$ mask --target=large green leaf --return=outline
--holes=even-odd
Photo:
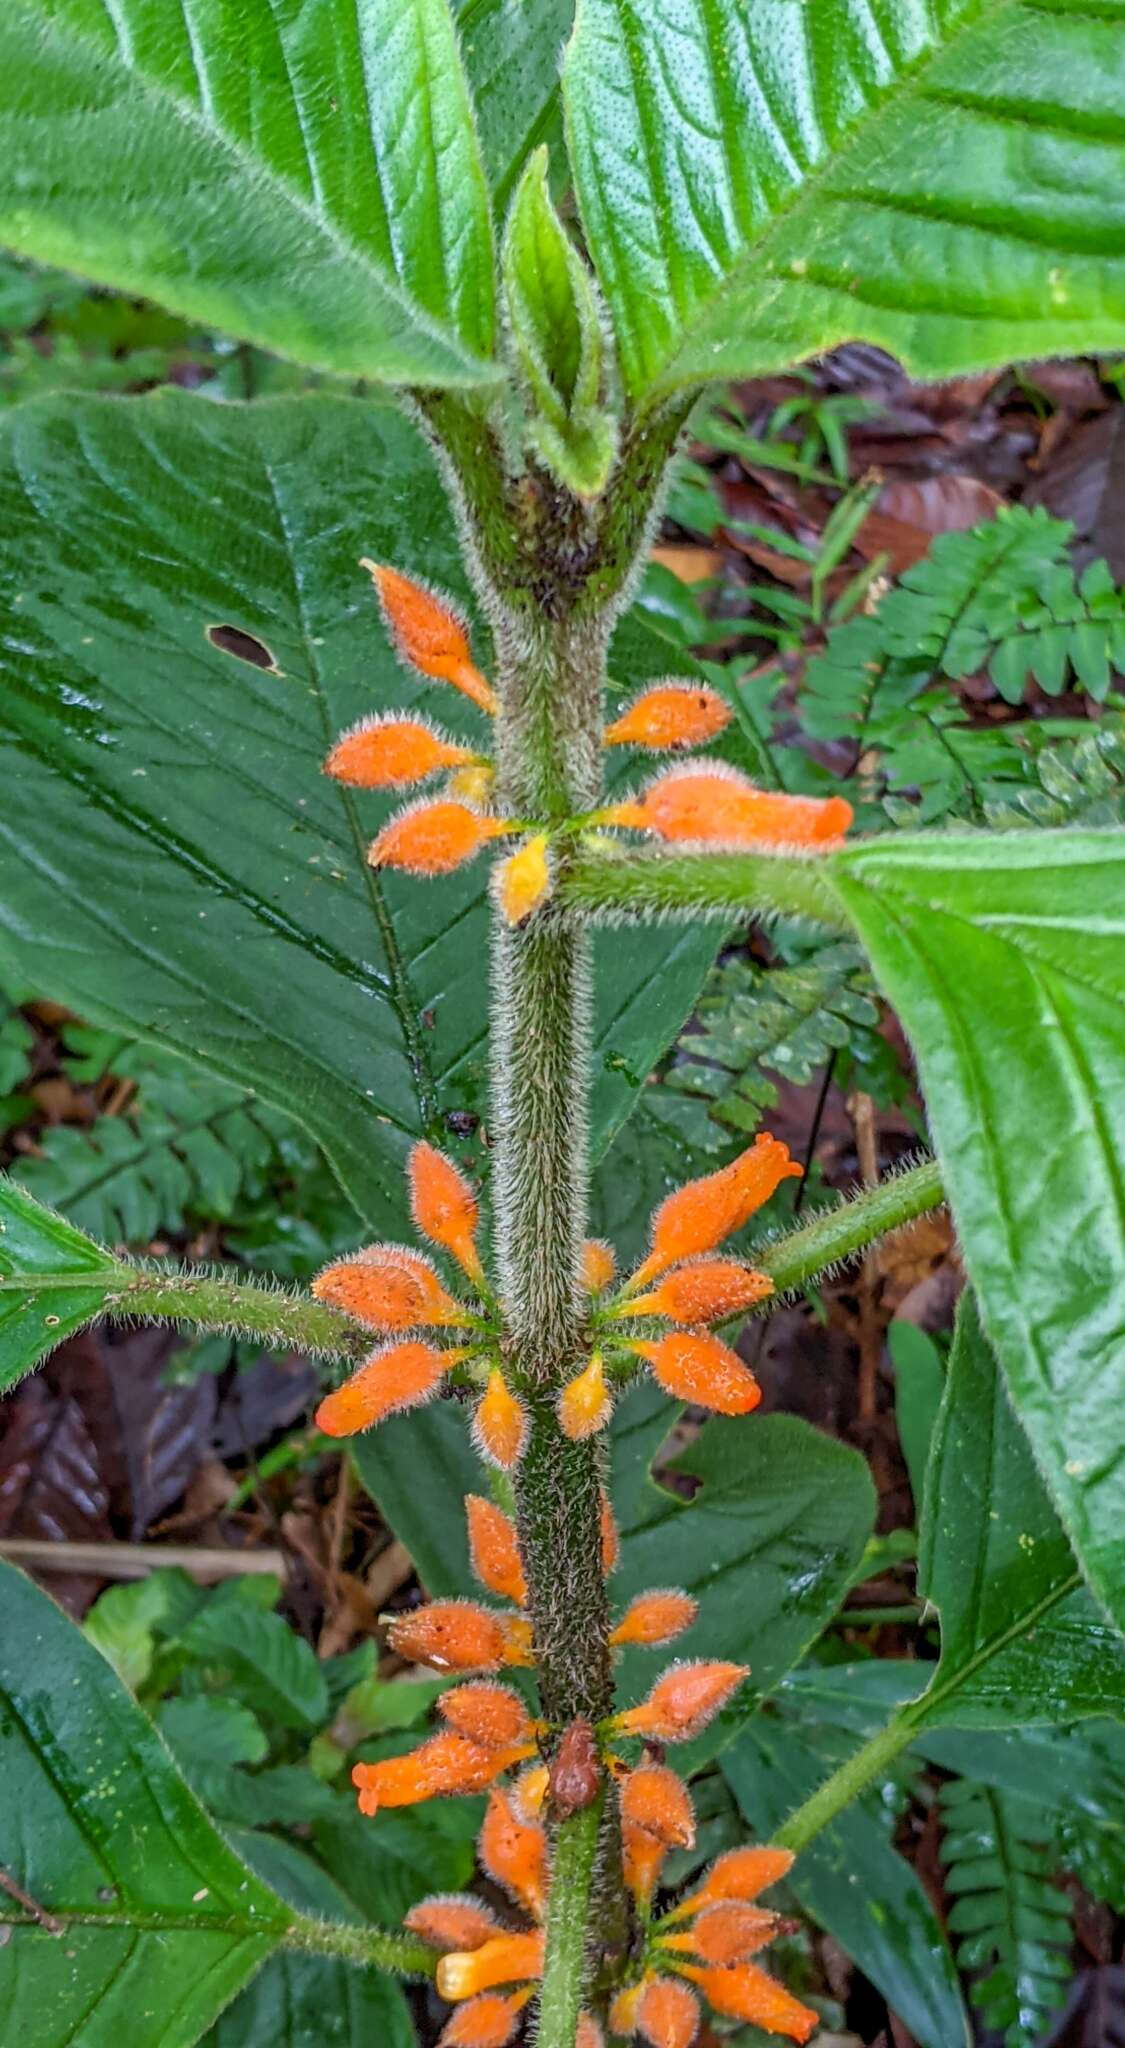
[[[1120,344],[1125,333],[1125,122],[1125,4],[1114,0],[752,0],[582,0],[564,74],[570,145],[583,220],[614,318],[627,383],[632,393],[774,368],[856,336],[882,344],[923,376],[1024,356]]]
[[[1021,1420],[1091,1585],[1112,1615],[1125,1622],[1125,1414],[1120,1395],[1125,1301],[1125,833],[1064,833],[904,837],[854,849],[833,862],[833,880],[916,1051],[932,1132],[973,1282]]]
[[[5,2039],[35,2048],[115,2048],[188,2048],[277,1946],[294,1916],[234,1855],[180,1779],[161,1741],[101,1655],[46,1596],[10,1566],[0,1566],[0,1764],[5,1790],[0,1836],[4,1871],[48,1921],[39,1923],[14,1894],[0,1894],[0,1921],[7,1923],[8,1940],[0,1950],[0,2025]]]
[[[1125,1711],[1125,1643],[1098,1612],[1084,1587],[1067,1538],[1035,1469],[1029,1445],[1014,1415],[970,1293],[962,1300],[946,1386],[928,1465],[920,1540],[919,1583],[941,1615],[942,1659],[917,1711],[924,1723],[990,1727]]]
[[[889,1840],[890,1811],[871,1797],[846,1809],[803,1850],[788,1881],[801,1907],[838,1940],[845,1951],[880,1990],[922,2048],[963,2048],[972,2038],[944,1930],[918,1876]],[[805,1733],[791,1718],[777,1721],[758,1716],[722,1757],[722,1770],[755,1834],[768,1840],[791,1809],[815,1792],[829,1766],[845,1752],[837,1731],[821,1726]]]
[[[453,525],[434,466],[415,430],[387,406],[321,396],[227,407],[168,391],[140,402],[55,400],[15,410],[0,439],[0,753],[6,794],[0,826],[0,961],[89,1018],[173,1047],[294,1115],[320,1143],[369,1228],[399,1236],[406,1227],[400,1162],[421,1129],[442,1137],[449,1111],[486,1112],[485,861],[438,883],[375,875],[362,855],[389,804],[327,781],[319,767],[331,737],[367,710],[426,702],[457,731],[481,740],[479,717],[453,693],[408,680],[390,650],[360,555],[382,556],[464,593]],[[716,940],[706,929],[607,934],[599,952],[593,1136],[599,1148],[628,1113],[647,1072],[690,1008]],[[631,626],[622,644],[633,680],[668,667],[664,642]],[[275,662],[265,669],[210,643],[206,628],[225,625],[255,637]]]
[[[5,1176],[0,1175],[0,1393],[11,1386],[66,1337],[97,1316],[120,1271],[115,1262],[88,1239],[38,1203]]]
[[[560,52],[574,15],[574,0],[457,0],[454,9],[479,122],[482,153],[498,215],[504,212],[522,165],[536,144],[554,141],[560,125]]]
[[[283,10],[264,0],[113,0],[7,0],[0,17],[0,68],[6,88],[0,116],[0,239],[31,257],[159,301],[179,313],[327,371],[413,383],[472,384],[493,377],[494,293],[491,211],[447,0],[328,0]]]

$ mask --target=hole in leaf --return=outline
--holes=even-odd
[[[206,636],[212,645],[222,651],[260,669],[280,674],[274,655],[262,640],[231,624],[218,624],[206,626]]]

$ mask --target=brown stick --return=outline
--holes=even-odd
[[[178,1567],[204,1585],[244,1574],[274,1574],[284,1579],[289,1571],[285,1553],[278,1549],[239,1550],[211,1547],[11,1538],[0,1540],[0,1558],[32,1570],[84,1573],[117,1580],[136,1580],[161,1567]]]
[[[64,1923],[50,1914],[42,1907],[9,1876],[7,1872],[0,1868],[0,1888],[12,1898],[32,1918],[47,1932],[55,1936],[62,1935],[65,1931]]]

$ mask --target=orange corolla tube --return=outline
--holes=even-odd
[[[415,1610],[393,1616],[387,1627],[391,1649],[408,1661],[429,1664],[440,1670],[494,1671],[513,1661],[524,1661],[512,1658],[512,1621],[462,1598],[432,1602]]]
[[[612,1413],[613,1401],[606,1382],[603,1361],[596,1352],[582,1371],[563,1387],[558,1397],[557,1408],[560,1427],[565,1435],[573,1441],[581,1441],[606,1427]]]
[[[543,1826],[524,1818],[518,1810],[511,1794],[495,1787],[490,1794],[484,1822],[478,1840],[479,1859],[485,1871],[537,1920],[541,1919],[546,1907],[549,1876],[547,1838]]]
[[[666,1916],[669,1922],[685,1919],[716,1903],[729,1900],[753,1901],[765,1890],[785,1876],[795,1860],[791,1851],[770,1846],[748,1846],[723,1853],[707,1870],[701,1884]]]
[[[460,2001],[500,1985],[538,1977],[542,1971],[545,1937],[541,1929],[528,1932],[501,1933],[472,1951],[447,1953],[438,1964],[436,1979],[438,1994],[450,2001]]]
[[[620,1315],[658,1315],[685,1326],[714,1323],[744,1311],[775,1292],[771,1277],[728,1258],[697,1258],[667,1272],[656,1288],[622,1303],[613,1313]]]
[[[494,690],[472,661],[467,625],[463,616],[450,598],[390,567],[363,557],[359,565],[369,571],[374,582],[391,640],[404,663],[430,678],[448,682],[484,710],[492,714],[499,708]]]
[[[461,1349],[442,1350],[416,1339],[380,1347],[351,1378],[321,1401],[315,1413],[315,1426],[331,1437],[346,1437],[372,1426],[393,1413],[409,1410],[428,1401],[436,1392],[446,1371],[466,1355]]]
[[[709,1333],[700,1331],[675,1331],[657,1340],[631,1340],[626,1348],[645,1360],[660,1386],[675,1399],[697,1404],[722,1415],[735,1416],[751,1412],[761,1400],[761,1390],[754,1376],[733,1350]]]
[[[748,1674],[749,1667],[729,1662],[700,1660],[675,1664],[659,1679],[644,1702],[615,1716],[610,1726],[619,1734],[634,1734],[669,1742],[694,1739],[722,1708]]]
[[[352,1783],[357,1787],[360,1812],[372,1817],[380,1808],[414,1805],[441,1795],[477,1793],[486,1789],[496,1775],[499,1767],[496,1755],[455,1732],[439,1732],[414,1751],[371,1764],[357,1764],[352,1771]]]
[[[453,1256],[473,1281],[479,1284],[485,1278],[474,1240],[479,1222],[479,1206],[469,1181],[450,1158],[424,1140],[412,1147],[408,1162],[408,1181],[412,1218],[421,1233]]]
[[[465,1502],[471,1565],[475,1576],[488,1591],[522,1608],[526,1603],[527,1589],[515,1526],[510,1517],[493,1502],[482,1496],[468,1495]]]
[[[827,851],[838,845],[854,819],[851,805],[841,796],[822,799],[761,790],[725,762],[707,761],[668,768],[639,795],[607,808],[600,815],[604,822],[649,831],[668,842],[736,848],[787,847]]]
[[[350,786],[374,789],[396,789],[414,784],[441,770],[476,763],[474,751],[454,742],[426,719],[377,714],[360,721],[340,736],[324,764],[325,774]]]
[[[755,1964],[747,1962],[726,1967],[680,1965],[682,1973],[697,1983],[716,2012],[785,2036],[799,2044],[806,2043],[820,2022],[818,2014],[792,1996],[784,1987]]]
[[[604,731],[605,745],[630,745],[652,751],[694,747],[708,742],[726,728],[734,714],[731,706],[721,694],[706,684],[666,679],[642,690]]]
[[[510,1751],[520,1749],[527,1755],[534,1754],[536,1727],[521,1696],[509,1687],[487,1682],[472,1682],[456,1687],[441,1695],[437,1703],[439,1713],[452,1729],[486,1750]]]
[[[486,843],[511,831],[510,821],[491,818],[455,799],[439,798],[406,804],[390,818],[368,849],[367,862],[374,867],[391,867],[426,878],[454,872],[474,857]]]
[[[680,1777],[666,1766],[647,1763],[628,1773],[620,1788],[620,1805],[623,1822],[648,1833],[668,1847],[691,1848],[695,1839],[695,1816],[688,1788]]]
[[[462,1307],[444,1287],[428,1257],[409,1248],[392,1244],[375,1244],[325,1266],[313,1279],[310,1290],[317,1298],[375,1329],[400,1330],[423,1326],[463,1326],[468,1319]]]
[[[404,1918],[404,1927],[429,1945],[442,1950],[469,1950],[479,1946],[501,1930],[495,1915],[481,1900],[466,1894],[442,1894],[424,1899],[409,1909]]]
[[[668,1196],[654,1212],[651,1230],[651,1252],[625,1285],[628,1296],[671,1266],[714,1250],[723,1240],[738,1230],[770,1199],[784,1179],[801,1176],[803,1168],[790,1158],[787,1146],[767,1132],[760,1132],[752,1145],[727,1167],[686,1184]]]
[[[674,1639],[691,1626],[698,1614],[698,1603],[692,1596],[678,1589],[652,1589],[635,1597],[609,1635],[610,1645],[659,1646]]]

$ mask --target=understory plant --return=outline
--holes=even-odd
[[[529,2023],[541,2048],[594,2048],[606,2034],[689,2048],[704,2012],[804,2042],[819,2013],[759,1957],[798,1924],[759,1899],[775,1883],[822,1921],[846,1838],[912,1751],[942,1768],[949,1731],[1068,1730],[1122,1713],[1125,1451],[1117,1376],[1125,1295],[1125,854],[1119,830],[858,830],[846,795],[779,790],[751,718],[631,609],[684,432],[706,387],[867,338],[925,377],[1122,341],[1123,1],[671,0],[494,1],[6,0],[0,24],[0,241],[307,367],[325,388],[238,405],[207,396],[47,397],[9,411],[0,454],[4,800],[0,965],[97,1024],[170,1049],[296,1119],[321,1148],[363,1226],[303,1291],[221,1270],[121,1258],[8,1182],[0,1193],[0,1375],[6,1385],[92,1318],[155,1319],[301,1349],[327,1364],[320,1430],[349,1440],[390,1520],[410,1496],[427,1604],[393,1620],[392,1647],[444,1675],[437,1731],[351,1771],[374,1856],[398,1809],[483,1796],[478,1865],[494,1889],[434,1887],[397,1930],[364,1923],[290,1848],[213,1827],[135,1701],[34,1588],[7,1571],[0,1672],[11,1761],[3,1851],[8,2011],[34,2043],[191,2043],[265,1964],[341,1963],[435,1981],[447,2048],[501,2048]],[[914,1048],[931,1144],[907,1169],[787,1229],[753,1219],[803,1169],[771,1135],[630,1211],[620,1249],[589,1227],[591,1172],[683,1022],[723,936],[750,920],[853,947]],[[762,1387],[734,1342],[738,1329],[943,1201],[952,1208],[970,1283],[948,1367],[921,1430],[919,1591],[940,1618],[941,1652],[826,1704],[830,1667],[798,1663],[871,1563],[871,1489],[854,1456],[787,1418],[754,1416]],[[1035,586],[1037,661],[1107,679],[1121,652],[1116,594],[1064,574],[1067,619]],[[862,676],[919,678],[878,612],[850,628],[846,673],[813,678],[823,731],[863,726]],[[721,1750],[746,1834],[684,1877],[698,1824],[688,1780]],[[945,1941],[917,1886],[939,1988],[909,2021],[927,2048],[969,2037]],[[680,1405],[712,1416],[679,1457],[698,1485],[687,1503],[643,1478]],[[258,1663],[229,1607],[182,1618],[218,1670]],[[259,1636],[280,1728],[315,1727],[327,1698],[294,1707],[276,1631]],[[1017,694],[1028,661],[1007,616],[978,636]],[[481,1593],[470,1599],[440,1529],[451,1494]],[[767,1499],[776,1523],[756,1556],[741,1532]],[[752,1622],[767,1575],[777,1594],[768,1632]],[[992,2006],[1023,2024],[1006,1978]]]

